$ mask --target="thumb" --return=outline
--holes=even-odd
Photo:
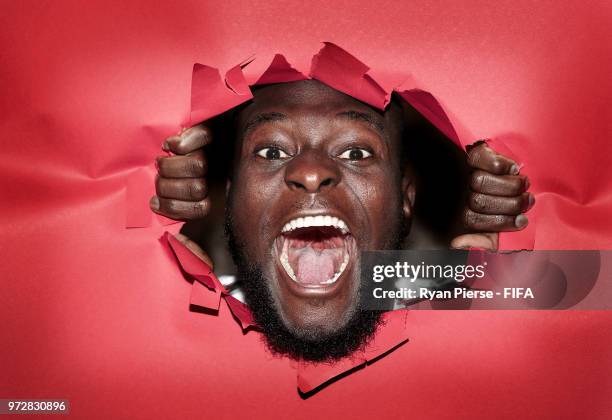
[[[498,248],[499,240],[499,233],[473,233],[471,234],[465,234],[454,238],[450,243],[451,248],[458,249],[477,248],[495,252]]]

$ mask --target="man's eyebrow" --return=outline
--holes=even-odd
[[[384,124],[377,118],[369,113],[351,110],[349,111],[344,111],[337,114],[336,113],[336,117],[345,118],[352,120],[361,121],[365,122],[372,126],[383,135],[385,131],[384,128]]]
[[[245,126],[244,131],[245,135],[250,131],[262,124],[270,122],[283,120],[287,118],[287,115],[277,112],[269,112],[265,113],[256,114],[253,118],[249,119]]]

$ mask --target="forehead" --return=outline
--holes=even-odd
[[[378,126],[385,131],[392,131],[398,122],[393,111],[382,112],[369,106],[350,96],[329,87],[322,83],[315,80],[306,80],[302,81],[271,85],[259,88],[254,91],[254,100],[241,111],[238,116],[239,128],[244,129],[250,121],[262,114],[279,113],[289,118],[312,117],[331,117],[341,112],[351,111],[363,117],[361,122],[368,122]]]
[[[282,105],[288,108],[326,107],[351,106],[355,106],[366,109],[371,109],[369,106],[365,105],[348,95],[333,89],[322,83],[315,80],[305,80],[301,81],[271,85],[256,89],[254,93],[253,105],[257,108],[273,105]]]

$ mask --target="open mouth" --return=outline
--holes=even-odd
[[[325,288],[337,282],[350,264],[355,245],[354,239],[350,232],[346,223],[337,217],[329,216],[309,216],[294,219],[285,224],[275,243],[280,265],[290,279],[299,285],[308,288]]]

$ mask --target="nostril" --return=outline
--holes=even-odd
[[[321,186],[328,186],[332,184],[332,180],[331,178],[327,178],[321,182],[320,185]]]
[[[295,188],[300,189],[307,189],[306,186],[299,182],[293,181],[288,181],[289,185]]]

